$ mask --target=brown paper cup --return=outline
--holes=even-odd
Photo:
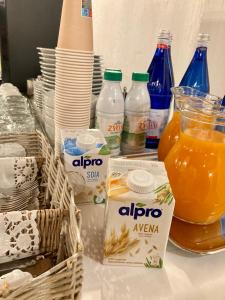
[[[58,47],[66,49],[80,50],[85,51],[93,51],[93,36],[92,17],[82,16],[82,6],[83,0],[64,0],[62,10],[61,20],[58,39]]]

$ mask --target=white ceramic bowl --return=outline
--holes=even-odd
[[[43,82],[45,80],[49,80],[53,82],[54,84],[55,80],[55,77],[51,77],[47,75],[43,75]]]
[[[54,119],[54,109],[47,106],[44,106],[45,115],[46,115],[51,118]]]
[[[55,64],[55,62],[56,60],[51,58],[39,57],[39,60],[44,63],[51,64]]]
[[[40,51],[39,53],[38,51],[39,57],[51,58],[54,59],[55,57],[55,52],[49,53],[45,53]]]
[[[42,67],[45,68],[55,69],[55,62],[53,63],[48,63],[41,61],[39,62]]]
[[[54,119],[46,115],[45,116],[45,125],[46,123],[48,127],[49,126],[54,127],[55,126],[55,122]]]
[[[43,70],[42,73],[43,76],[48,76],[52,78],[53,75],[54,74],[48,71]]]
[[[44,101],[45,105],[51,108],[54,108],[55,102],[55,92],[54,90],[50,90],[50,91],[44,93]]]
[[[45,68],[41,67],[41,72],[43,77],[46,76],[48,76],[52,78],[55,77],[55,69],[51,69],[44,67]]]
[[[54,79],[49,79],[45,77],[43,78],[43,82],[51,85],[55,85],[55,79],[53,78]]]
[[[55,48],[49,48],[37,47],[37,50],[43,53],[47,53],[45,54],[51,53],[49,54],[55,53]]]

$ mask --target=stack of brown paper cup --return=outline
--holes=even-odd
[[[91,97],[92,93],[93,66],[94,62],[92,25],[91,0],[64,0],[63,4],[58,44],[56,51],[56,66],[55,89],[55,153],[57,157],[60,154],[61,130],[65,128],[71,129],[80,128],[89,128],[90,120]]]

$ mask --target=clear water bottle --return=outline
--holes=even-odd
[[[180,86],[187,86],[192,87],[205,93],[209,93],[210,89],[209,80],[208,70],[207,57],[207,48],[209,40],[209,34],[204,33],[200,33],[198,36],[197,43],[197,47],[195,51],[194,55],[182,79],[180,83]]]
[[[138,73],[134,72],[132,75],[132,86],[125,100],[125,115],[123,131],[122,136],[122,142],[121,146],[123,154],[128,154],[143,153],[145,150],[145,145],[146,129],[149,121],[150,105],[150,100],[148,91],[147,87],[147,83],[149,80],[149,73]]]
[[[116,156],[120,154],[121,135],[122,133],[124,118],[124,100],[120,83],[122,80],[122,72],[119,70],[106,69],[104,73],[104,84],[98,99],[96,107],[96,123],[95,127],[101,130],[111,151],[111,156]]]
[[[163,131],[167,123],[169,115],[169,110],[172,97],[171,88],[173,85],[172,64],[170,52],[171,36],[169,31],[162,30],[159,35],[157,47],[153,58],[148,70],[149,76],[148,90],[149,92],[151,105],[150,116],[149,128],[147,133],[146,142],[146,149],[151,151],[151,149],[157,149],[162,131]]]

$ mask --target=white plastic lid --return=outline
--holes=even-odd
[[[147,171],[143,170],[134,170],[130,172],[129,171],[127,183],[129,188],[135,192],[138,193],[149,193],[153,190],[154,186],[154,178],[152,174]]]
[[[87,150],[87,151],[95,148],[96,146],[96,138],[93,136],[89,134],[81,134],[77,137],[76,146],[81,149]]]

